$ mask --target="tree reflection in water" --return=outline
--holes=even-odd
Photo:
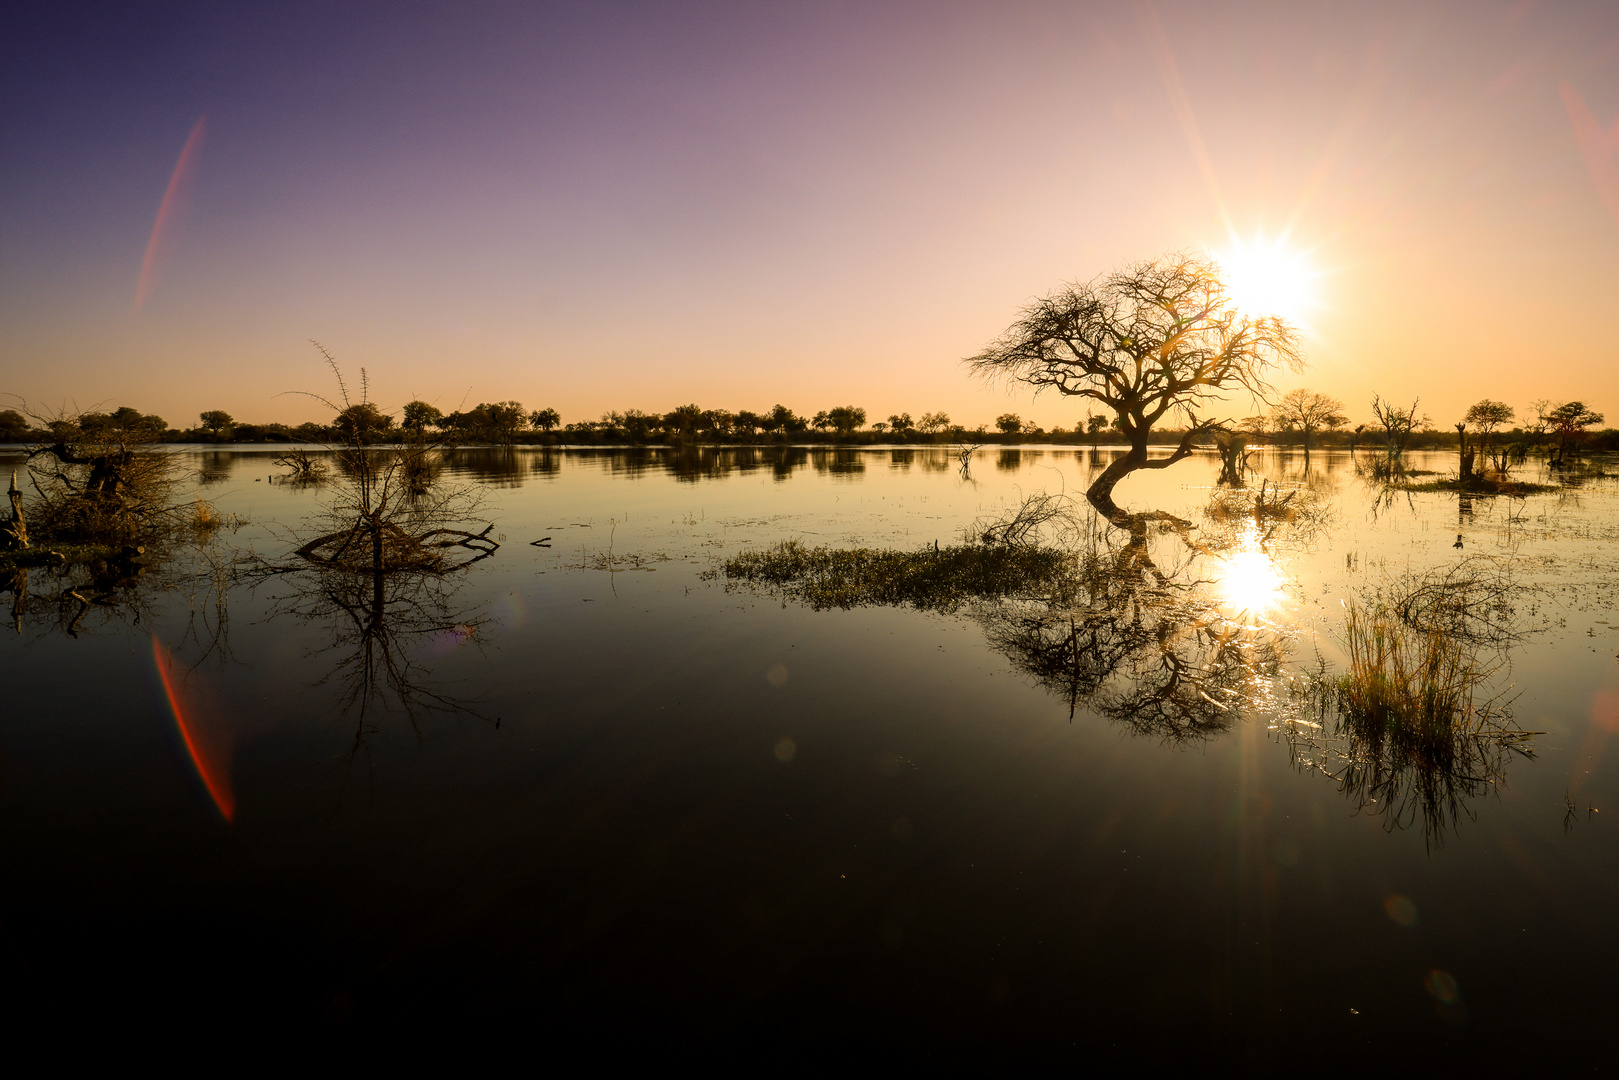
[[[320,630],[320,641],[305,654],[325,670],[314,685],[335,687],[335,710],[355,720],[354,750],[358,752],[388,714],[404,714],[415,731],[430,714],[468,714],[481,718],[476,701],[454,696],[433,685],[432,670],[424,660],[436,647],[476,643],[488,620],[455,602],[464,577],[458,572],[487,555],[477,555],[447,571],[378,571],[309,566],[261,564],[249,570],[249,578],[270,579],[271,617],[287,618]]]
[[[477,713],[474,704],[434,689],[421,655],[431,644],[476,641],[484,619],[456,606],[455,597],[464,572],[499,549],[490,524],[477,533],[456,526],[473,520],[480,506],[471,490],[434,483],[423,487],[408,455],[353,439],[338,452],[339,478],[328,504],[304,529],[319,534],[304,541],[283,563],[250,557],[242,573],[252,585],[273,583],[270,614],[325,628],[326,642],[312,650],[328,669],[316,685],[336,685],[339,712],[354,715],[356,752],[388,712],[402,712],[415,728],[428,713]],[[493,482],[510,482],[522,473],[509,450],[473,451],[460,467],[479,470]]]
[[[1428,712],[1419,716],[1387,693],[1366,708],[1383,675],[1361,657],[1341,676],[1303,672],[1288,656],[1299,632],[1285,615],[1288,583],[1274,561],[1279,549],[1309,543],[1330,521],[1323,483],[1278,490],[1264,481],[1259,487],[1216,490],[1198,525],[1165,513],[1123,514],[1111,522],[1079,513],[1063,496],[1035,495],[1002,519],[972,525],[967,544],[917,552],[811,549],[792,544],[729,559],[722,573],[820,608],[895,605],[964,613],[982,627],[991,646],[1068,706],[1070,720],[1085,711],[1139,734],[1177,743],[1218,737],[1246,716],[1261,719],[1288,744],[1296,765],[1331,777],[1357,809],[1382,814],[1391,830],[1421,824],[1430,845],[1468,814],[1467,803],[1503,781],[1508,757],[1531,754],[1527,733],[1511,728],[1502,703],[1471,696],[1499,669],[1480,660],[1479,651],[1511,644],[1509,582],[1472,569],[1441,571],[1421,581],[1394,583],[1368,603],[1409,625],[1414,656],[1429,656],[1436,640],[1443,644],[1443,675],[1460,695],[1448,713],[1428,695]]]
[[[1150,555],[1147,521],[1139,521],[1126,542],[1110,550],[1099,546],[1077,556],[1074,584],[1038,598],[985,606],[974,613],[992,646],[1025,673],[1066,701],[1071,719],[1081,707],[1136,732],[1173,741],[1212,737],[1230,728],[1260,684],[1274,675],[1283,657],[1283,636],[1271,628],[1240,624],[1227,616],[1209,580],[1192,576],[1191,561],[1165,571]]]

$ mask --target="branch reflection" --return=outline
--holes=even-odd
[[[1216,488],[1197,525],[1164,512],[1125,514],[1112,521],[1085,515],[1064,495],[1036,494],[1000,518],[973,523],[964,544],[912,552],[804,547],[793,543],[727,560],[722,574],[820,609],[887,605],[966,614],[982,628],[991,647],[1067,706],[1070,720],[1086,712],[1137,734],[1175,743],[1215,738],[1248,716],[1281,733],[1297,765],[1329,776],[1357,809],[1382,814],[1391,830],[1420,826],[1430,845],[1469,814],[1468,803],[1501,783],[1512,755],[1531,756],[1530,733],[1512,726],[1508,702],[1494,696],[1507,649],[1521,637],[1511,608],[1515,590],[1502,565],[1473,560],[1369,591],[1346,615],[1347,670],[1305,672],[1289,655],[1301,634],[1294,617],[1294,592],[1277,558],[1315,539],[1330,520],[1326,495],[1331,485],[1306,479],[1301,485]]]

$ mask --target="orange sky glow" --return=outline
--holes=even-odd
[[[124,24],[38,11],[20,28],[22,60],[5,74],[0,165],[0,391],[39,408],[133,405],[185,427],[214,407],[247,421],[326,419],[306,392],[334,389],[310,339],[319,339],[353,375],[364,365],[385,409],[419,397],[448,410],[508,398],[579,420],[622,409],[864,406],[871,417],[939,410],[970,426],[1010,411],[1048,427],[1074,425],[1087,403],[973,382],[959,362],[997,336],[1031,297],[1167,251],[1210,251],[1232,268],[1234,285],[1303,325],[1310,369],[1276,381],[1332,394],[1362,423],[1373,394],[1410,402],[1446,428],[1478,398],[1584,400],[1619,426],[1619,349],[1606,325],[1619,291],[1619,8],[1604,3],[1138,4],[455,5],[444,9],[298,5],[259,10],[132,11]]]

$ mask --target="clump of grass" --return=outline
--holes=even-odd
[[[0,552],[0,569],[47,567],[62,567],[108,560],[119,556],[125,550],[123,545],[63,543],[32,546],[28,549]]]
[[[765,584],[818,610],[876,605],[906,605],[925,610],[952,611],[969,601],[1024,596],[1046,597],[1075,583],[1075,558],[1057,549],[1009,544],[965,544],[908,551],[852,548],[807,547],[791,539],[765,551],[744,552],[726,561],[720,570],[727,579]]]
[[[1442,582],[1448,577],[1464,585],[1478,580],[1464,563],[1462,570],[1407,579],[1348,609],[1344,640],[1349,670],[1335,678],[1322,671],[1303,681],[1302,694],[1307,714],[1286,724],[1296,761],[1337,779],[1343,792],[1365,811],[1382,815],[1389,830],[1421,822],[1430,846],[1441,846],[1446,831],[1471,812],[1466,803],[1504,781],[1506,763],[1513,753],[1532,757],[1534,732],[1515,728],[1505,691],[1490,692],[1504,666],[1503,651],[1481,652],[1481,646],[1501,646],[1516,638],[1509,625],[1490,615],[1481,623],[1469,616],[1466,602],[1446,595]],[[1461,596],[1483,593],[1459,586]]]
[[[222,515],[208,502],[198,499],[192,506],[186,522],[187,528],[197,538],[204,539],[212,535],[225,524]]]
[[[1421,492],[1452,491],[1485,496],[1503,495],[1517,497],[1550,492],[1557,490],[1557,486],[1514,480],[1501,476],[1486,476],[1475,473],[1465,479],[1449,478],[1417,483],[1408,483],[1399,485],[1403,490]]]
[[[1336,681],[1340,713],[1363,736],[1377,743],[1389,738],[1412,750],[1435,757],[1446,754],[1457,739],[1494,730],[1499,708],[1495,699],[1477,700],[1476,690],[1494,673],[1494,666],[1481,664],[1461,635],[1437,620],[1424,627],[1412,626],[1391,603],[1375,603],[1368,607],[1350,606],[1345,628],[1350,670]]]

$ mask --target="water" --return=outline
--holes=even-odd
[[[817,610],[717,573],[725,557],[779,543],[909,548],[950,543],[1035,490],[1079,492],[1108,452],[1063,448],[978,451],[966,477],[945,448],[710,452],[460,451],[441,480],[474,484],[501,549],[446,580],[389,585],[386,626],[367,624],[368,586],[351,595],[305,571],[247,582],[166,572],[81,616],[34,570],[27,613],[0,652],[7,697],[0,827],[8,965],[39,1014],[151,1019],[178,1007],[211,1023],[325,1037],[482,1024],[620,1053],[683,1051],[790,1062],[857,1054],[918,1063],[1200,1060],[1280,1069],[1352,1048],[1398,1056],[1383,1064],[1600,1060],[1616,996],[1619,780],[1606,752],[1619,723],[1619,619],[1614,618],[1619,490],[1609,478],[1522,500],[1417,493],[1380,503],[1343,454],[1257,456],[1260,474],[1313,502],[1310,517],[1261,544],[1247,522],[1206,517],[1218,463],[1202,456],[1124,482],[1119,502],[1178,514],[1226,546],[1184,563],[1180,580],[1202,579],[1248,655],[1206,731],[1146,726],[1032,676],[991,608]],[[1519,727],[1543,732],[1436,825],[1347,795],[1288,726],[1291,686],[1319,664],[1342,669],[1344,604],[1381,582],[1486,555],[1530,587],[1512,617],[1527,633],[1494,683]],[[272,482],[271,454],[213,450],[188,456],[202,495],[249,521],[227,540],[280,565],[327,492]],[[1190,671],[1208,670],[1208,638],[1180,627]],[[1148,686],[1157,652],[1118,689]],[[1454,468],[1448,456],[1415,457],[1418,468]],[[1160,567],[1180,541],[1156,539]]]

